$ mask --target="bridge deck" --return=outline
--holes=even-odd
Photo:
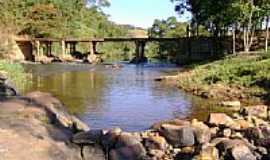
[[[72,43],[72,42],[76,43],[77,42],[117,42],[134,41],[155,41],[159,42],[168,41],[177,41],[183,38],[135,38],[117,37],[107,37],[105,38],[87,38],[83,39],[75,38],[17,38],[16,41],[21,42],[39,41],[42,42],[59,42],[63,41]]]

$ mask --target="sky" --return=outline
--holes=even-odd
[[[179,16],[174,10],[174,4],[169,1],[171,0],[110,0],[111,4],[111,6],[102,10],[106,13],[110,15],[110,20],[115,22],[119,24],[130,24],[139,27],[147,28],[152,26],[154,20],[157,19],[166,19],[171,16],[174,16],[179,17]],[[185,21],[185,20],[187,16],[184,16],[184,18],[179,18],[180,21]]]

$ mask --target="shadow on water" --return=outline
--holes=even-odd
[[[195,117],[203,120],[209,112],[215,109],[207,101],[187,95],[173,86],[168,85],[161,82],[157,82],[153,81],[154,78],[164,75],[173,74],[181,69],[171,65],[163,65],[157,64],[134,66],[136,65],[124,65],[124,67],[119,69],[114,69],[109,66],[73,65],[56,64],[48,65],[26,65],[25,68],[31,75],[32,83],[23,84],[23,93],[31,91],[38,90],[52,93],[67,105],[69,111],[76,114],[93,128],[110,128],[119,126],[125,130],[132,131],[142,130],[147,128],[157,121],[178,117],[183,118]]]

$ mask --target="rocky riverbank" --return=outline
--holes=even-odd
[[[211,113],[207,121],[203,122],[195,119],[191,120],[186,120],[176,119],[160,122],[153,125],[149,130],[131,133],[123,131],[119,128],[115,128],[110,130],[97,130],[91,129],[77,118],[67,113],[63,104],[49,93],[33,92],[21,97],[10,98],[0,103],[0,159],[17,160],[17,159],[40,160],[46,160],[50,159],[55,160],[107,160],[167,160],[171,159],[204,160],[215,160],[219,159],[236,160],[245,160],[270,159],[270,127],[269,123],[270,115],[269,107],[262,105],[263,106],[240,107],[231,117],[223,113]]]

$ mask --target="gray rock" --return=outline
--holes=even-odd
[[[211,132],[208,126],[206,125],[202,122],[198,122],[197,120],[193,120],[191,125],[194,129],[195,136],[197,143],[201,144],[208,143],[210,141],[211,137]]]
[[[254,116],[265,119],[268,117],[268,106],[264,105],[258,105],[254,106],[251,106],[242,108],[241,110],[241,114],[243,115],[247,115]]]
[[[103,147],[104,148],[107,150],[108,150],[114,147],[118,139],[118,138],[121,134],[122,130],[120,128],[117,128],[113,129],[109,131],[104,135],[101,138],[101,144]]]
[[[73,134],[72,141],[73,143],[78,144],[86,144],[84,145],[91,144],[96,144],[100,143],[101,139],[101,138],[103,135],[103,131],[101,130],[91,130],[87,132],[80,132],[74,135]]]
[[[165,139],[166,138],[164,138],[160,136],[152,136],[146,139],[145,140],[144,144],[147,149],[152,150],[159,150],[164,151],[166,150],[168,145]]]
[[[120,148],[111,150],[109,154],[109,159],[112,160],[141,160],[146,156],[146,152],[142,144],[138,143],[140,144],[137,144],[130,146]]]
[[[130,146],[141,143],[141,141],[140,137],[132,135],[131,133],[123,132],[118,136],[117,141],[115,145],[115,148],[119,148],[123,147]]]
[[[193,128],[189,127],[185,127],[172,125],[171,125],[166,124],[162,125],[160,132],[166,139],[168,142],[169,143],[175,147],[180,147],[193,146],[195,142],[195,139],[194,132]]]
[[[83,160],[106,160],[106,158],[105,154],[100,146],[96,145],[92,145],[94,146],[83,146],[82,150]]]
[[[223,113],[212,113],[209,115],[208,122],[209,124],[217,126],[223,126],[228,127],[232,129],[236,129],[236,130],[241,128],[241,126],[237,123],[230,117]]]

